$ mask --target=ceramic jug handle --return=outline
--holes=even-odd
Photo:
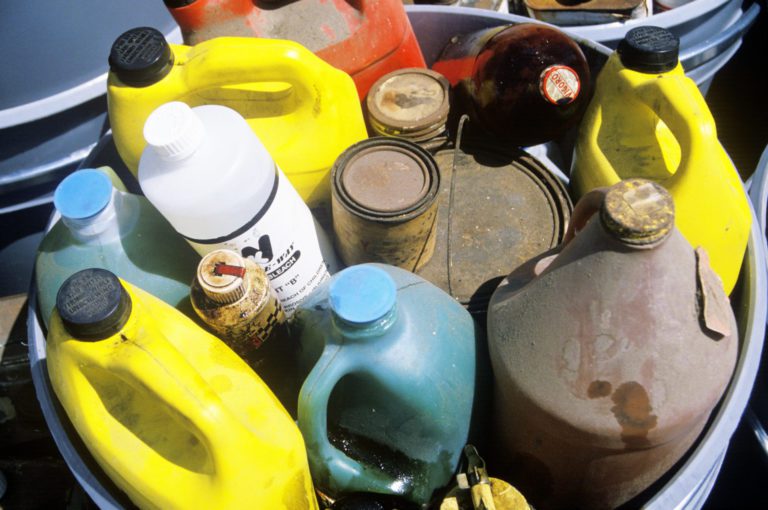
[[[238,432],[243,426],[225,407],[216,393],[211,389],[200,375],[168,340],[160,335],[138,340],[124,338],[119,357],[93,354],[91,349],[81,349],[80,355],[90,363],[110,372],[127,383],[145,389],[164,406],[178,413],[181,418],[202,442],[213,463],[213,477],[223,479],[228,476],[228,465],[224,457],[238,447],[231,438],[242,437]],[[210,486],[211,475],[191,471],[174,464],[163,456],[147,448],[131,448],[131,465],[145,465],[144,472],[172,472],[181,477],[188,477],[190,483],[203,483]],[[128,443],[135,441],[130,433],[114,440]],[[93,402],[97,409],[104,404]]]
[[[574,207],[566,232],[560,247],[567,245],[575,236],[578,232],[582,230],[594,214],[600,210],[606,194],[609,188],[607,187],[600,187],[592,190],[583,195],[578,201]]]
[[[325,72],[320,64],[325,65],[318,57],[296,42],[284,40],[253,38],[231,38],[226,46],[213,45],[209,48],[205,47],[205,66],[188,68],[186,77],[191,89],[206,89],[240,83],[284,82],[292,85],[299,108],[318,108],[325,100],[321,92],[328,88],[324,81]],[[211,41],[206,41],[195,47],[195,51],[199,51]],[[335,71],[329,66],[329,71]]]
[[[332,472],[337,485],[344,490],[392,493],[391,485],[395,480],[381,472],[367,467],[347,455],[332,445],[328,439],[327,420],[327,410],[331,392],[344,376],[361,371],[361,367],[349,360],[349,356],[338,356],[340,349],[337,345],[325,350],[305,381],[300,392],[298,410],[298,423],[305,440],[314,477],[317,477],[317,466],[324,466],[323,470]]]

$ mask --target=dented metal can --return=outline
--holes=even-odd
[[[240,356],[246,358],[256,349],[260,348],[270,336],[276,326],[285,322],[285,314],[274,290],[270,287],[268,278],[263,268],[251,260],[243,257],[231,250],[221,249],[209,253],[199,263],[196,277],[192,283],[190,296],[194,310],[206,325],[212,330]]]
[[[371,88],[366,99],[366,115],[371,130],[377,135],[403,138],[419,144],[428,149],[447,141],[446,128],[450,104],[450,85],[445,77],[435,71],[417,68],[407,68],[392,72],[379,79]]]
[[[491,295],[502,278],[523,262],[558,245],[563,239],[570,217],[572,205],[565,186],[538,160],[524,151],[512,147],[503,148],[476,140],[462,144],[461,148],[440,150],[434,156],[442,174],[441,205],[437,221],[435,253],[431,261],[419,270],[418,274],[449,293],[472,313],[484,315]]]
[[[333,226],[339,254],[346,265],[370,262],[381,262],[413,271],[417,270],[429,261],[434,250],[440,174],[438,167],[429,152],[413,142],[394,138],[374,137],[351,146],[336,161],[332,169],[332,204]]]

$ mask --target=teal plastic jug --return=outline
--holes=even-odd
[[[190,316],[196,317],[189,301],[189,286],[194,276],[200,257],[145,198],[117,190],[105,172],[93,169],[85,169],[72,173],[58,185],[54,194],[54,204],[61,217],[44,237],[38,250],[35,269],[39,309],[44,323],[47,329],[60,286],[67,278],[80,270],[93,267],[107,269],[127,281],[145,290]]]
[[[447,294],[422,278],[402,269],[382,264],[362,264],[345,269],[318,288],[299,306],[293,325],[300,339],[304,362],[313,366],[301,389],[298,406],[298,422],[306,442],[312,475],[318,490],[336,498],[357,491],[399,495],[422,506],[432,500],[434,492],[450,482],[468,437],[475,399],[476,341],[482,334],[468,312]]]

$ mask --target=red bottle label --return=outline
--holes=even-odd
[[[578,95],[580,90],[580,81],[577,73],[571,67],[560,65],[554,65],[546,68],[542,73],[540,79],[540,89],[543,97],[552,104],[559,105],[567,105],[574,101]]]

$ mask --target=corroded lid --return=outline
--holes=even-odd
[[[449,109],[449,82],[441,74],[427,69],[408,68],[395,71],[380,78],[371,88],[366,99],[369,124],[379,134],[390,136],[400,136],[416,141],[425,141],[444,131]]]
[[[198,281],[206,296],[217,303],[226,304],[234,303],[243,297],[248,290],[248,281],[246,277],[247,270],[245,260],[234,251],[222,249],[207,254],[198,265],[197,274]]]
[[[532,155],[516,148],[464,142],[460,150],[444,149],[434,154],[444,183],[440,191],[440,207],[438,211],[435,250],[431,260],[416,273],[447,292],[473,313],[485,313],[489,299],[501,280],[522,263],[539,254],[558,245],[563,239],[572,208],[565,185]],[[455,191],[451,198],[451,180]]]
[[[606,229],[617,239],[624,243],[632,245],[649,245],[657,242],[667,237],[674,226],[674,205],[672,197],[667,190],[657,183],[643,179],[630,179],[619,182],[610,188],[603,202],[601,210],[601,220]]]
[[[415,144],[402,140],[379,138],[371,138],[350,147],[337,161],[334,170],[334,185],[343,196],[345,205],[364,214],[380,216],[389,216],[403,214],[414,210],[421,206],[436,186],[436,167],[428,154]]]

